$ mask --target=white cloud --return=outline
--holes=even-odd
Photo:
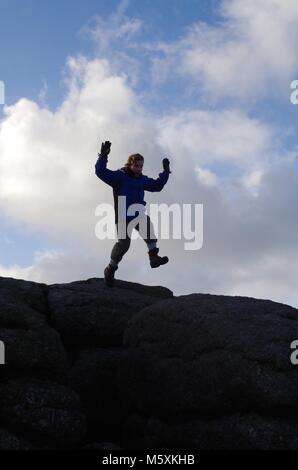
[[[102,140],[112,140],[112,149],[108,165],[112,169],[121,168],[131,153],[140,152],[146,156],[146,172],[155,176],[160,172],[162,155],[155,140],[156,126],[154,120],[147,118],[135,95],[123,77],[113,73],[107,60],[88,60],[81,55],[68,58],[64,77],[67,93],[60,107],[53,112],[25,98],[4,109],[4,117],[0,125],[0,209],[9,220],[30,233],[43,233],[48,242],[70,251],[71,255],[60,265],[56,259],[43,258],[35,260],[34,264],[27,269],[19,266],[2,267],[2,275],[14,273],[16,277],[30,278],[47,282],[52,281],[54,272],[60,280],[83,273],[87,258],[90,271],[94,266],[94,275],[102,275],[103,265],[108,261],[112,241],[101,242],[95,236],[95,225],[98,220],[95,216],[95,209],[99,203],[113,202],[112,190],[96,177],[94,167]]]
[[[218,179],[215,174],[210,171],[210,170],[199,167],[201,166],[196,166],[195,169],[196,173],[197,172],[199,180],[202,184],[204,184],[208,186],[216,186],[220,183],[218,183]]]
[[[211,97],[233,97],[254,102],[259,95],[268,95],[275,99],[278,95],[281,99],[288,98],[290,82],[294,79],[298,71],[296,56],[298,33],[298,5],[296,0],[249,0],[227,0],[222,2],[220,11],[223,20],[219,24],[212,26],[202,22],[198,22],[190,27],[184,37],[172,43],[160,43],[151,48],[159,54],[153,61],[153,75],[157,81],[161,81],[174,72],[184,75],[188,75],[194,80],[198,82]]]
[[[160,132],[159,143],[167,146],[171,154],[182,155],[187,156],[188,160],[203,164],[210,164],[216,162],[230,163],[243,169],[252,167],[257,164],[265,164],[272,155],[273,143],[277,140],[273,128],[255,119],[249,118],[245,113],[237,109],[218,111],[184,111],[163,118],[159,123]],[[265,159],[260,162],[260,158]]]
[[[258,170],[254,170],[247,174],[243,176],[242,181],[244,186],[250,191],[252,195],[257,196],[258,194],[258,188],[260,185],[262,177],[264,173],[263,170],[259,169]]]
[[[48,84],[46,79],[44,77],[42,80],[42,86],[38,94],[38,101],[41,106],[46,106],[46,102],[48,91]]]
[[[115,12],[110,15],[110,17],[106,18],[96,15],[86,24],[80,29],[80,34],[83,38],[90,39],[94,46],[97,57],[102,58],[108,58],[111,69],[115,72],[118,72],[128,80],[131,85],[135,86],[139,82],[140,69],[138,61],[132,54],[132,50],[138,48],[138,44],[135,39],[142,31],[144,25],[139,18],[129,17],[125,13],[129,5],[129,0],[121,0]]]
[[[122,77],[111,74],[107,62],[99,60],[87,61],[84,57],[68,58],[69,90],[61,106],[54,112],[40,107],[35,103],[24,98],[18,101],[15,105],[4,108],[5,117],[1,123],[0,132],[0,207],[13,221],[27,223],[36,229],[59,234],[75,231],[82,236],[88,236],[90,229],[88,222],[94,214],[95,207],[107,193],[107,189],[100,185],[94,173],[94,166],[100,146],[100,140],[110,139],[113,145],[110,163],[112,167],[121,166],[134,149],[146,148],[146,142],[152,131],[153,126],[146,119],[134,95]]]
[[[96,264],[94,259],[86,253],[81,253],[79,262],[74,256],[74,253],[66,249],[65,250],[59,249],[46,250],[38,252],[35,252],[32,265],[24,267],[17,264],[6,266],[0,265],[0,272],[2,277],[12,277],[18,279],[28,280],[36,282],[45,282],[48,284],[68,282],[75,281],[81,279],[85,279],[92,276],[92,266],[94,270],[94,277],[98,277],[99,273],[96,270]]]
[[[142,27],[142,21],[138,18],[128,17],[125,13],[129,5],[129,0],[122,0],[119,4],[115,12],[108,18],[104,18],[98,15],[94,16],[89,24],[84,25],[80,30],[80,34],[88,36],[96,43],[98,50],[101,54],[105,54],[121,40],[123,46],[123,42],[128,43],[132,37],[139,33]]]

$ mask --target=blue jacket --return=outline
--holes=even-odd
[[[117,224],[118,218],[118,196],[126,196],[126,209],[132,204],[138,203],[139,204],[146,205],[144,198],[144,191],[157,192],[161,191],[168,180],[170,173],[164,170],[157,179],[150,178],[142,174],[136,177],[131,170],[124,167],[115,171],[110,170],[106,167],[107,163],[107,157],[99,156],[99,157],[95,165],[95,174],[103,181],[113,188],[115,216],[115,221]],[[127,221],[131,220],[138,215],[138,211],[134,216],[126,216]]]

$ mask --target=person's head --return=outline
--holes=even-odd
[[[130,169],[134,174],[135,176],[139,176],[142,172],[144,162],[144,158],[142,155],[138,154],[133,154],[129,156],[127,162],[125,163],[125,167]]]

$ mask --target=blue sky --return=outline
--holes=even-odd
[[[60,103],[64,92],[63,87],[59,86],[61,71],[68,55],[80,52],[90,56],[94,54],[93,48],[89,41],[83,38],[80,32],[82,26],[86,25],[97,15],[107,18],[115,11],[120,2],[116,0],[96,0],[76,1],[66,0],[49,2],[45,0],[1,0],[0,34],[1,78],[7,84],[6,97],[7,105],[24,96],[37,100],[44,79],[49,83],[48,100],[49,106],[54,107]],[[141,18],[146,25],[147,31],[143,37],[168,40],[178,38],[195,18],[210,22],[216,21],[216,7],[217,1],[177,0],[135,0],[128,3],[126,13]]]
[[[122,3],[118,0],[90,0],[74,2],[67,0],[49,2],[44,0],[1,0],[0,34],[1,78],[6,84],[6,104],[11,104],[23,97],[38,101],[40,92],[46,81],[47,85],[47,105],[51,110],[60,104],[65,93],[65,88],[61,82],[63,66],[68,55],[81,53],[88,57],[94,57],[95,51],[91,40],[82,33],[81,28],[91,23],[97,15],[107,20]],[[146,0],[132,0],[124,2],[126,15],[139,18],[143,21],[142,40],[167,41],[175,41],[182,37],[190,26],[199,20],[211,26],[221,24],[225,21],[220,14],[221,0]],[[262,117],[282,127],[292,122],[296,115],[296,109],[288,103],[289,90],[284,90],[283,97],[279,89],[275,89],[275,83],[268,81],[267,88],[272,90],[261,103],[251,107],[250,101],[242,103],[243,107],[247,106],[252,116]],[[169,78],[155,98],[158,103],[162,102],[166,106],[181,106],[178,96],[183,88],[184,82]],[[204,101],[198,88],[195,99],[206,107],[213,103]],[[183,96],[189,106],[194,103],[194,94],[189,97]],[[222,96],[222,106],[230,103]],[[145,68],[147,63],[143,55]]]
[[[269,0],[123,0],[72,1],[0,0],[0,78],[5,84],[5,106],[0,106],[0,274],[47,282],[64,282],[86,277],[101,276],[111,248],[111,242],[100,243],[94,236],[94,206],[100,201],[110,200],[110,193],[93,174],[100,139],[109,138],[113,142],[111,168],[120,166],[127,155],[136,149],[148,155],[147,173],[158,174],[161,159],[165,154],[170,158],[173,169],[172,180],[159,198],[165,202],[204,202],[206,226],[203,249],[194,255],[178,249],[175,244],[162,242],[163,251],[168,251],[173,263],[168,275],[168,286],[178,293],[193,291],[266,297],[297,305],[295,255],[298,230],[295,204],[297,180],[297,107],[290,103],[290,82],[298,78],[298,7],[295,1]],[[129,254],[119,275],[126,279],[146,283],[164,283],[162,272],[153,273],[138,262],[137,255],[144,258],[143,245],[137,244]],[[181,285],[179,262],[189,267],[190,285]]]

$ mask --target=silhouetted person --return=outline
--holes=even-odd
[[[139,216],[142,217],[147,229],[145,234],[140,230],[139,223],[133,227],[138,230],[141,236],[147,244],[150,263],[151,268],[155,268],[168,262],[168,257],[162,257],[158,256],[159,248],[156,247],[157,241],[152,223],[148,215],[138,211],[138,214],[128,215],[126,210],[133,204],[141,204],[145,211],[144,191],[158,192],[162,190],[168,179],[171,172],[169,167],[170,163],[167,158],[163,158],[163,171],[156,180],[143,175],[142,171],[144,162],[144,157],[139,154],[134,154],[128,157],[124,167],[115,171],[110,170],[106,167],[111,144],[108,140],[101,145],[101,152],[95,166],[95,172],[98,177],[113,188],[115,216],[115,222],[118,236],[118,240],[112,249],[110,262],[104,271],[104,276],[106,284],[112,288],[114,281],[114,274],[123,256],[129,249],[131,240],[131,232],[127,231],[128,224]],[[126,201],[125,214],[122,213],[118,221],[118,196],[126,196]],[[122,234],[124,230],[125,238]]]

